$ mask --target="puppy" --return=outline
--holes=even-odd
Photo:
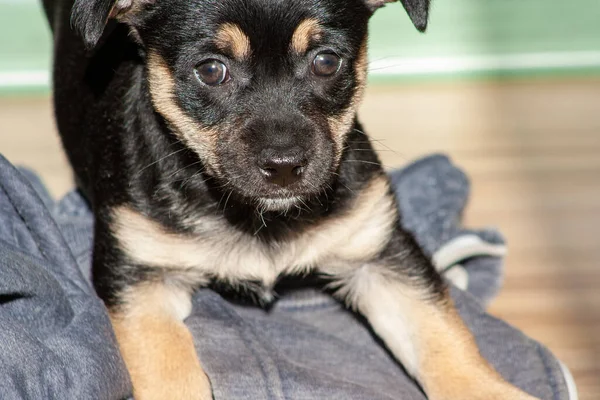
[[[183,320],[190,314],[192,290],[212,283],[254,291],[260,299],[270,299],[274,284],[283,276],[313,272],[327,279],[335,296],[366,317],[375,332],[431,399],[533,399],[504,381],[480,355],[473,338],[457,314],[444,283],[408,232],[402,230],[393,192],[368,138],[355,118],[367,75],[367,32],[369,17],[387,0],[74,0],[46,0],[45,7],[55,39],[54,96],[58,127],[78,184],[91,202],[96,217],[93,274],[94,287],[107,306],[120,348],[132,379],[136,399],[211,399],[211,389]],[[429,0],[401,0],[418,30],[426,29]]]

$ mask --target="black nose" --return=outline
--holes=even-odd
[[[297,156],[280,157],[274,156],[276,157],[270,157],[262,161],[259,166],[261,171],[268,181],[283,187],[290,185],[298,181],[302,176],[304,172],[305,162],[301,157]]]

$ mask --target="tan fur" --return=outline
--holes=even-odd
[[[366,317],[374,330],[410,374],[416,378],[423,387],[430,400],[466,400],[503,399],[531,400],[534,399],[505,382],[480,354],[473,337],[464,324],[448,297],[443,301],[433,301],[427,298],[426,292],[385,272],[385,268],[374,265],[364,265],[353,274],[341,277],[341,287],[337,294],[346,300]]]
[[[124,359],[132,380],[135,400],[183,399],[204,400],[212,399],[210,383],[202,368],[194,347],[192,336],[182,321],[191,309],[189,293],[158,283],[146,283],[139,286],[130,287],[121,299],[125,304],[111,313],[111,321]]]
[[[175,80],[167,64],[161,56],[155,52],[149,51],[147,61],[148,80],[152,101],[155,108],[168,122],[174,130],[177,136],[192,149],[198,153],[202,160],[206,161],[206,166],[216,173],[218,162],[215,158],[215,148],[218,134],[216,130],[203,127],[198,124],[195,120],[185,113],[178,104],[175,96],[176,90],[176,85]]]
[[[420,382],[430,399],[513,400],[534,400],[534,398],[506,382],[488,363],[480,354],[473,335],[467,328],[454,307],[450,299],[446,303],[426,312],[427,302],[420,302],[418,312],[413,316],[419,325],[419,346],[422,350],[418,373]]]
[[[120,246],[133,261],[146,265],[170,269],[169,275],[173,280],[187,282],[191,285],[203,284],[210,275],[226,281],[238,281],[244,279],[260,280],[268,286],[274,283],[279,275],[313,268],[318,265],[349,265],[366,261],[374,256],[387,242],[394,227],[396,210],[385,176],[379,176],[362,190],[355,202],[345,214],[325,219],[317,225],[294,238],[281,242],[276,246],[267,246],[254,236],[243,233],[231,227],[220,216],[208,216],[195,221],[189,221],[195,231],[193,235],[184,235],[167,232],[157,223],[124,206],[113,210],[113,229]]]
[[[354,63],[354,67],[356,72],[356,90],[347,108],[339,115],[328,118],[328,123],[332,138],[336,146],[336,152],[338,160],[341,157],[343,148],[344,139],[353,125],[358,108],[362,100],[366,83],[368,62],[367,49],[367,39],[366,36]]]
[[[300,55],[305,54],[311,42],[319,40],[322,34],[322,30],[317,20],[313,18],[307,18],[300,23],[296,28],[292,36],[290,44],[291,50]]]
[[[249,38],[237,24],[231,23],[224,23],[219,28],[215,37],[215,45],[222,51],[229,51],[233,57],[238,60],[242,60],[248,58],[251,53],[251,47]]]

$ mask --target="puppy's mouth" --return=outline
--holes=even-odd
[[[252,207],[259,212],[273,212],[285,214],[289,211],[297,209],[302,210],[311,208],[312,201],[316,201],[326,189],[320,182],[300,182],[284,187],[267,182],[258,174],[249,174],[245,175],[238,175],[234,178],[216,178],[211,186],[215,190],[214,197],[220,207],[231,208],[237,203]]]
[[[262,211],[277,211],[284,212],[289,210],[294,207],[302,204],[303,200],[301,196],[290,196],[286,197],[260,197],[256,199],[257,208]]]

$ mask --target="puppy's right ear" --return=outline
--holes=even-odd
[[[420,32],[424,32],[427,27],[430,4],[430,0],[399,0],[401,2],[414,25]],[[368,8],[373,12],[377,9],[383,7],[385,4],[398,1],[398,0],[364,0]]]
[[[110,19],[116,19],[124,21],[131,20],[131,17],[142,9],[148,4],[154,3],[154,0],[75,0],[71,13],[71,25],[75,30],[83,39],[85,46],[89,49],[94,47],[101,37],[106,25]]]

